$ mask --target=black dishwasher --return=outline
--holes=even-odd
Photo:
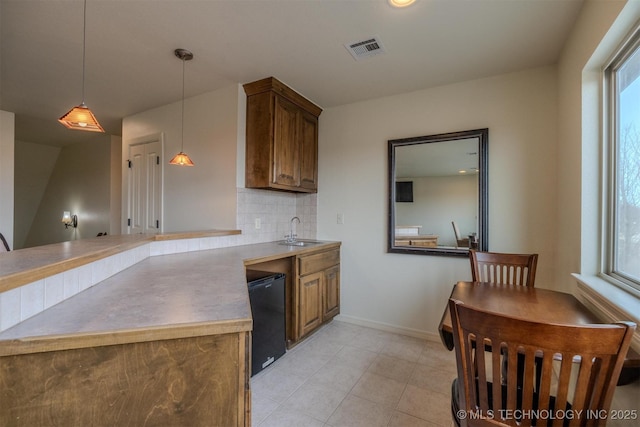
[[[256,374],[271,364],[285,353],[285,274],[252,270],[247,270],[247,280],[253,321],[252,342],[252,376]]]

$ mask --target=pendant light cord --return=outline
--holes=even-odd
[[[185,49],[175,49],[174,52],[175,56],[182,60],[182,88],[181,111],[181,126],[180,133],[181,135],[180,152],[173,157],[169,163],[174,165],[187,166],[194,166],[194,164],[191,160],[188,155],[184,153],[184,132],[185,124],[184,126],[185,116],[185,61],[193,59],[193,54]]]
[[[82,72],[82,104],[85,105],[85,66],[86,44],[86,0],[84,0],[83,13],[83,39]]]
[[[182,58],[182,111],[181,116],[182,114],[181,127],[181,152],[183,152],[184,142],[184,110],[185,88],[185,60],[186,59]]]

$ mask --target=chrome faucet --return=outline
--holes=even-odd
[[[294,220],[297,220],[297,223],[300,224],[300,219],[296,216],[294,216],[290,221],[290,234],[285,236],[285,240],[287,243],[291,243],[296,242],[297,236],[297,234],[294,234],[293,229],[294,225]]]

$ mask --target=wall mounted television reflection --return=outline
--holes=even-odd
[[[395,202],[413,202],[413,181],[402,181],[400,182],[396,182],[396,193]]]
[[[467,256],[470,247],[484,251],[488,249],[488,128],[392,140],[388,141],[389,178],[388,185],[389,197],[388,252],[413,254]],[[411,203],[406,203],[408,182],[411,186]]]

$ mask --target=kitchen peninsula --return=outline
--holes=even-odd
[[[37,277],[45,278],[45,296],[47,292],[46,276],[132,250],[139,259],[129,267],[13,326],[0,333],[0,425],[112,425],[131,426],[154,425],[250,425],[250,394],[249,385],[251,314],[245,275],[246,266],[287,273],[287,336],[292,346],[302,335],[298,333],[299,310],[311,301],[323,301],[322,295],[302,301],[298,289],[298,265],[335,258],[340,246],[339,242],[321,242],[305,246],[286,246],[275,242],[207,249],[207,239],[224,238],[225,232],[210,234],[150,236],[113,236],[77,242],[95,248],[84,255],[73,253],[77,246],[64,243],[33,249],[40,257],[29,257],[29,249],[12,252],[13,269],[8,258],[0,260],[0,291],[7,291]],[[319,307],[321,322],[333,317],[323,317]]]

